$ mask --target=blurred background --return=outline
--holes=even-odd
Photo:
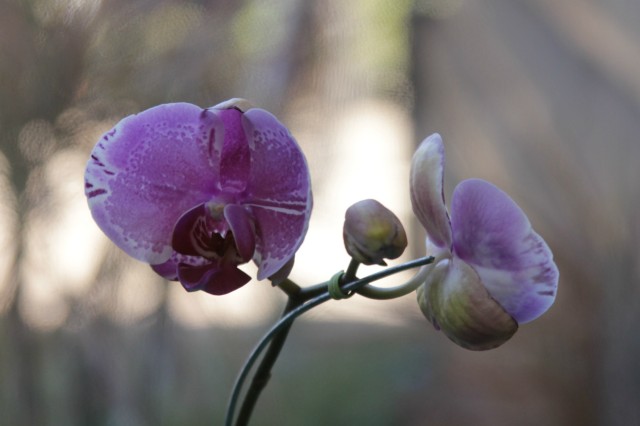
[[[389,303],[357,298],[329,303],[298,320],[254,415],[253,425],[640,425],[640,186],[640,2],[629,0],[322,0],[0,0],[0,425],[221,425],[232,382],[250,349],[284,306],[284,296],[265,282],[253,282],[228,297],[186,293],[179,284],[161,281],[147,266],[126,257],[103,236],[91,219],[83,193],[83,170],[93,143],[123,117],[161,103],[187,100],[205,108],[232,97],[243,97],[276,114],[291,130],[308,156],[314,186],[315,210],[292,277],[302,285],[314,284],[347,266],[340,231],[345,208],[363,198],[376,198],[397,213],[408,227],[412,250],[403,260],[423,255],[423,233],[412,219],[408,196],[408,166],[414,148],[430,132],[442,133],[447,150],[446,195],[464,178],[481,177],[505,189],[522,207],[553,250],[562,276],[556,303],[544,317],[523,326],[511,341],[494,351],[475,353],[456,347],[423,318],[412,295]]]

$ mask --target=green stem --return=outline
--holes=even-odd
[[[281,289],[287,296],[292,297],[297,297],[300,293],[302,289],[296,283],[291,280],[287,278],[278,284],[277,283],[277,287]]]
[[[280,328],[278,332],[274,335],[259,366],[258,367],[242,403],[236,423],[237,426],[244,426],[248,425],[249,420],[258,399],[262,391],[266,386],[271,377],[271,370],[276,361],[285,342],[292,325],[292,321],[286,325]],[[302,300],[295,297],[290,297],[282,315],[284,316],[302,304]]]
[[[378,287],[371,285],[367,285],[361,288],[357,293],[362,296],[372,299],[381,300],[388,300],[404,296],[416,290],[421,285],[424,283],[426,278],[429,273],[431,268],[425,265],[408,281],[400,285],[392,287]]]
[[[247,425],[254,406],[261,391],[267,383],[271,369],[285,341],[293,321],[299,316],[311,309],[331,299],[326,282],[308,288],[308,293],[303,289],[296,295],[290,295],[288,304],[281,318],[262,338],[246,360],[234,384],[228,406],[225,421],[225,426],[232,426],[235,410],[243,384],[251,369],[258,358],[267,345],[271,342],[268,350],[257,369],[258,380],[254,378],[251,387],[256,390],[249,389],[247,393],[253,401],[243,403],[242,411],[239,415],[236,426]],[[341,287],[344,292],[350,292],[357,291],[367,284],[405,270],[425,265],[433,261],[433,257],[425,257],[383,270],[356,281],[348,282]],[[319,292],[319,288],[324,288],[324,292]]]
[[[358,269],[361,263],[352,258],[346,271],[343,278],[345,283],[353,281],[357,279],[356,274]]]

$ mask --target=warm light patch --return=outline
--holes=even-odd
[[[369,198],[376,199],[394,212],[406,226],[410,224],[412,215],[409,197],[409,163],[413,150],[410,119],[406,111],[394,104],[381,101],[370,101],[353,105],[342,113],[334,134],[321,136],[323,149],[331,151],[330,165],[314,161],[317,157],[309,153],[310,171],[332,170],[321,184],[314,186],[314,209],[305,243],[298,252],[292,278],[302,285],[314,284],[329,279],[337,270],[347,268],[349,257],[343,247],[342,231],[345,211],[352,203]],[[407,318],[394,312],[405,300],[382,303],[355,297],[347,303],[328,303],[320,315],[311,315],[316,320],[376,320],[386,325]],[[411,278],[413,270],[394,276],[391,285],[396,285]],[[381,269],[373,266],[360,269],[363,276]],[[410,260],[409,252],[389,264],[395,264]],[[313,140],[305,140],[306,146],[313,146]],[[305,138],[315,136],[304,131]]]

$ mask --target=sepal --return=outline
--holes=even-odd
[[[462,347],[472,350],[486,350],[495,348],[501,345],[511,338],[518,328],[517,322],[490,295],[471,266],[457,258],[441,260],[429,274],[425,282],[417,291],[419,305],[424,315],[451,340]]]

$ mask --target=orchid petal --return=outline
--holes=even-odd
[[[308,225],[312,204],[310,178],[305,158],[297,143],[286,128],[272,115],[266,111],[253,108],[243,114],[243,124],[251,153],[249,182],[246,191],[246,199],[243,204],[248,207],[251,214],[255,221],[256,235],[256,247],[254,259],[259,268],[258,279],[264,279],[276,273],[291,259],[303,241]]]
[[[159,264],[150,265],[152,270],[164,278],[171,281],[178,281],[178,264],[185,264],[193,266],[200,266],[210,264],[210,261],[200,256],[188,256],[177,253],[173,253],[169,259],[163,263]]]
[[[240,257],[241,261],[246,262],[252,258],[256,247],[254,226],[250,215],[245,208],[239,205],[232,204],[225,206],[224,215],[226,220],[233,235],[237,252]]]
[[[174,260],[170,258],[170,259],[160,264],[151,265],[152,270],[165,279],[171,281],[177,281],[178,279],[177,268],[177,264]]]
[[[247,284],[252,278],[234,265],[221,266],[214,263],[198,266],[183,264],[178,265],[178,277],[180,282],[187,291],[192,291],[201,290],[214,295],[223,295],[231,292]]]
[[[413,156],[410,177],[411,201],[414,213],[427,232],[429,238],[436,246],[450,248],[452,239],[451,234],[451,226],[445,203],[443,191],[444,159],[444,149],[442,140],[439,134],[435,133],[427,138],[422,142]]]
[[[294,266],[295,260],[295,254],[289,261],[284,264],[282,268],[281,268],[275,273],[268,277],[271,282],[273,286],[277,286],[284,282],[288,278],[292,271]]]
[[[418,302],[425,316],[439,329],[453,341],[463,347],[473,350],[485,350],[495,348],[508,340],[517,330],[518,324],[488,293],[476,272],[462,260],[454,258],[444,260],[435,265],[427,277],[425,283],[418,290]]]
[[[305,220],[304,226],[300,223],[303,212],[297,215],[268,208],[253,207],[252,212],[256,225],[256,249],[254,255],[254,261],[259,266],[258,273],[258,280],[266,279],[279,271],[295,254],[303,239],[307,224]]]
[[[242,124],[242,113],[236,109],[224,109],[220,110],[214,108],[207,111],[213,112],[220,121],[222,125],[216,128],[212,140],[214,147],[213,151],[218,154],[220,161],[219,165],[220,173],[220,179],[218,183],[219,189],[227,193],[241,193],[246,188],[248,180],[250,168],[250,152],[245,133]]]
[[[518,323],[525,323],[533,320],[545,312],[555,300],[559,274],[551,252],[544,240],[533,230],[527,217],[517,204],[505,193],[490,183],[479,179],[470,179],[460,183],[453,193],[451,216],[455,255],[469,263],[478,274],[487,290]]]
[[[172,246],[176,252],[184,255],[213,257],[217,254],[212,250],[210,241],[212,233],[216,231],[214,222],[208,213],[207,208],[204,203],[198,205],[187,211],[177,220],[173,230],[172,241]]]
[[[129,255],[139,260],[152,264],[164,263],[172,254],[171,240],[174,224],[182,213],[208,199],[218,179],[217,164],[210,157],[209,136],[215,123],[206,111],[194,105],[183,103],[174,103],[155,107],[124,119],[102,137],[92,152],[85,174],[85,191],[93,217],[105,234]]]

